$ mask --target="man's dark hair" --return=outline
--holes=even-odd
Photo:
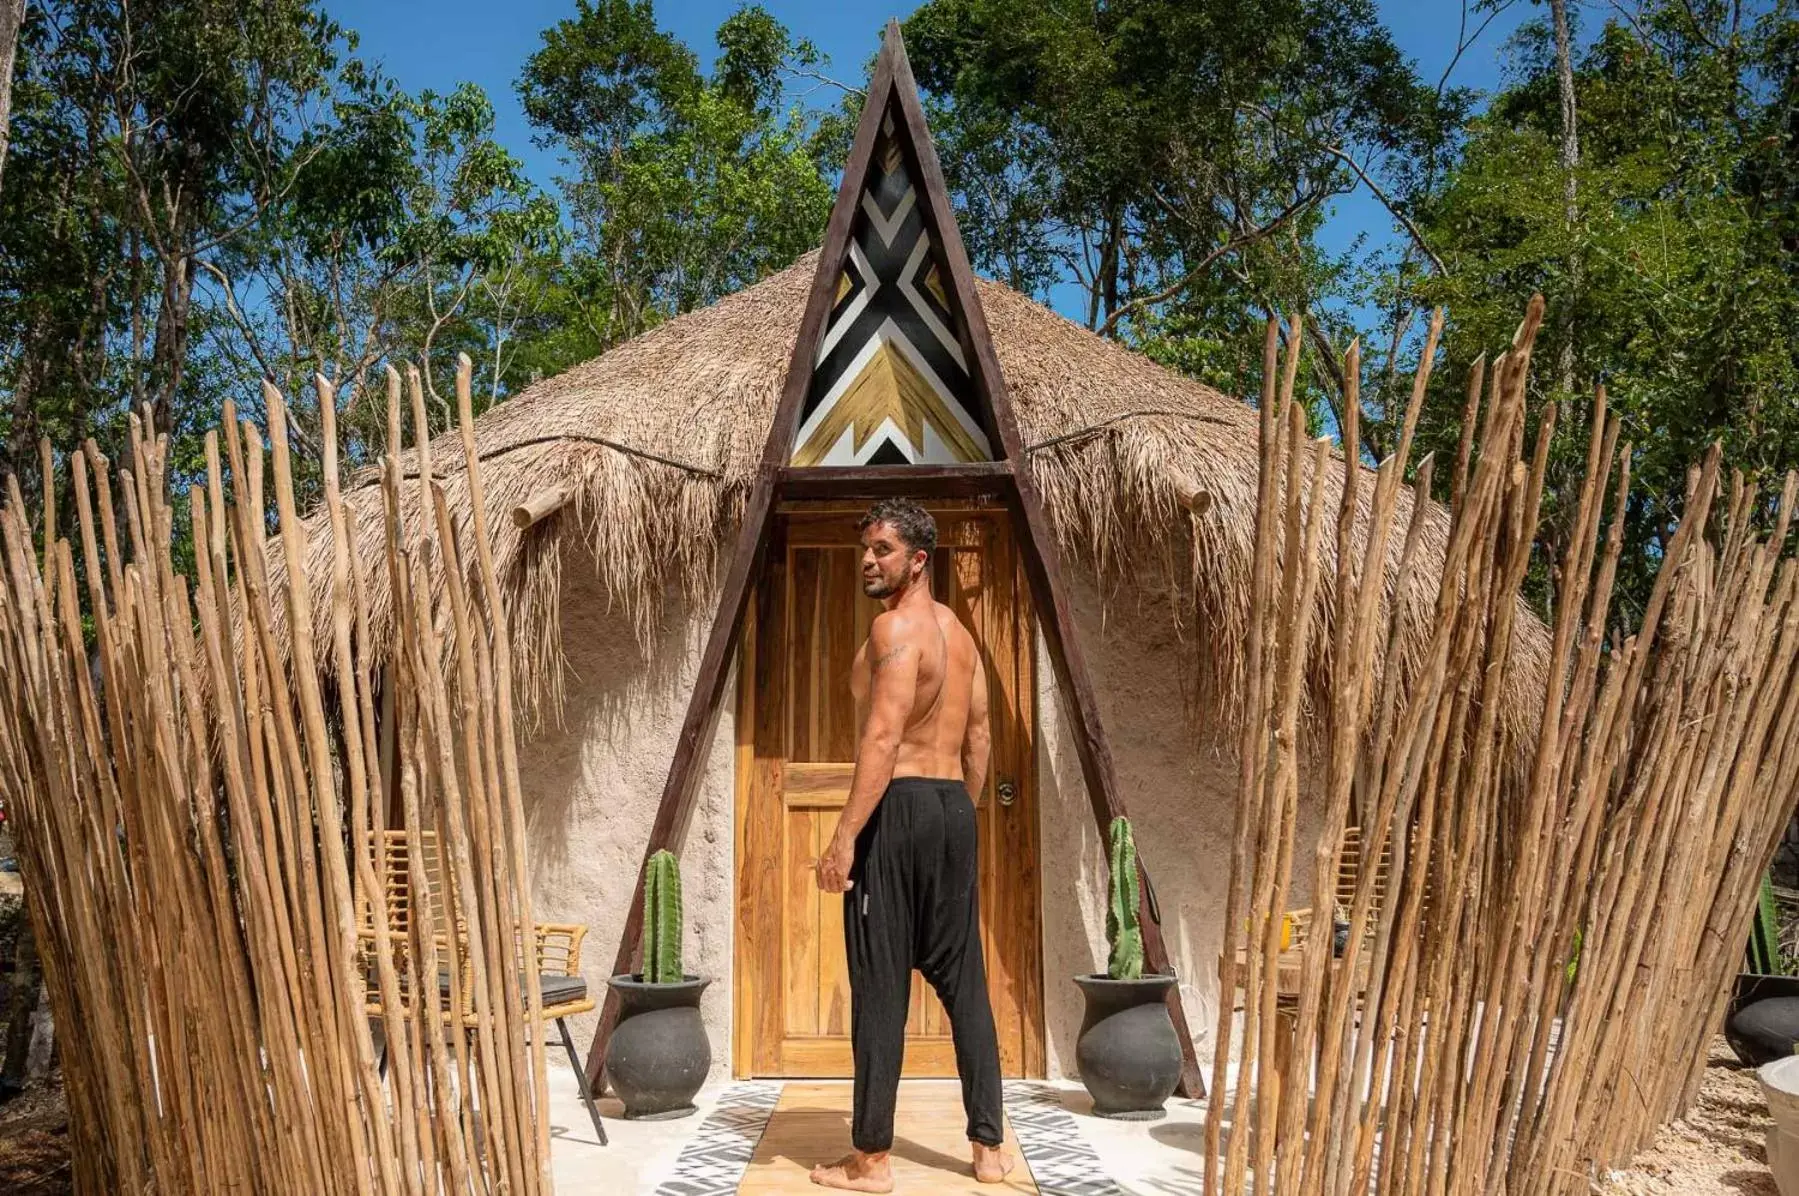
[[[930,564],[937,542],[937,528],[933,517],[917,503],[908,498],[882,499],[869,508],[858,524],[859,533],[876,524],[885,523],[892,526],[909,552],[923,550],[926,554],[926,566]]]

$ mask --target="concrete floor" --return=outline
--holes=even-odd
[[[684,1145],[714,1107],[726,1085],[710,1085],[696,1097],[697,1114],[674,1121],[651,1123],[623,1121],[616,1098],[603,1098],[599,1103],[610,1146],[600,1147],[586,1112],[580,1102],[573,1072],[564,1066],[552,1066],[549,1074],[552,1112],[552,1160],[558,1196],[649,1196],[670,1173]],[[1066,1108],[1075,1118],[1079,1129],[1125,1196],[1200,1196],[1205,1103],[1176,1097],[1167,1102],[1167,1118],[1149,1123],[1112,1121],[1091,1116],[1091,1101],[1078,1081],[1051,1081]]]
[[[683,1146],[714,1106],[724,1085],[710,1085],[697,1095],[695,1115],[673,1121],[645,1122],[623,1120],[617,1097],[603,1097],[597,1102],[610,1144],[600,1147],[587,1110],[581,1101],[573,1069],[551,1063],[548,1074],[551,1107],[552,1167],[557,1196],[625,1196],[652,1193],[671,1169]]]

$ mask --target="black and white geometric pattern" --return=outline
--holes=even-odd
[[[1120,1190],[1107,1174],[1054,1087],[1041,1081],[1011,1080],[1004,1083],[1005,1113],[1031,1176],[1041,1196],[1121,1196]],[[736,1191],[782,1093],[782,1081],[740,1081],[730,1085],[683,1149],[670,1176],[657,1187],[655,1196],[730,1196]]]
[[[1054,1086],[1035,1081],[1013,1080],[1004,1083],[1006,1114],[1041,1196],[1119,1196],[1120,1190],[1104,1170],[1096,1153],[1084,1138],[1074,1117],[1065,1109]]]
[[[940,463],[992,458],[990,443],[976,415],[973,378],[957,331],[962,323],[952,307],[912,179],[889,112],[867,170],[835,300],[819,344],[810,390],[804,401],[792,459],[798,464],[834,465]],[[882,373],[881,382],[870,384],[869,373]]]
[[[671,1174],[656,1190],[656,1196],[728,1196],[735,1193],[784,1087],[780,1081],[740,1081],[728,1087],[682,1151]]]

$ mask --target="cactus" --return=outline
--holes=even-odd
[[[644,916],[642,922],[642,980],[648,983],[677,983],[684,979],[681,956],[682,926],[681,882],[676,857],[668,850],[658,850],[646,864],[644,891]]]
[[[1771,874],[1764,874],[1757,903],[1752,920],[1749,950],[1749,970],[1765,974],[1782,974],[1787,971],[1779,946],[1780,916],[1771,881]]]
[[[1114,818],[1109,829],[1110,875],[1106,931],[1110,949],[1107,974],[1113,979],[1139,979],[1143,964],[1143,943],[1137,913],[1139,902],[1139,887],[1135,847],[1128,818]]]

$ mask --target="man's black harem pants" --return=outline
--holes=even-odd
[[[896,1096],[902,1065],[912,970],[916,968],[935,989],[950,1019],[969,1138],[992,1147],[1002,1142],[1002,1093],[996,1036],[987,987],[979,927],[977,827],[974,806],[962,781],[936,778],[895,777],[858,836],[845,904],[845,932],[851,995],[851,1035],[854,1066],[852,1141],[858,1150],[873,1152],[891,1149]]]

